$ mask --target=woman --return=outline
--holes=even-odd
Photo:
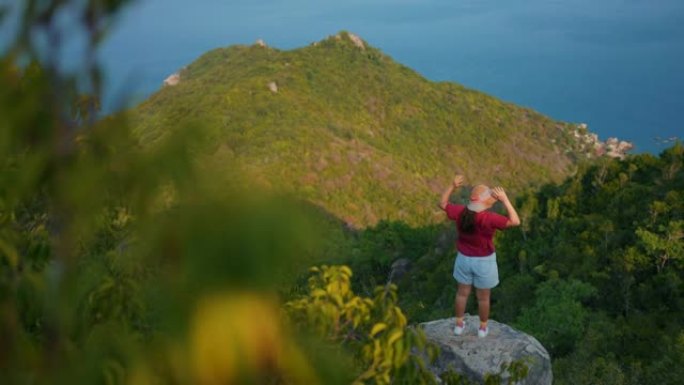
[[[465,329],[464,314],[467,301],[473,285],[476,289],[480,322],[478,336],[482,338],[487,336],[488,330],[487,325],[490,307],[490,292],[499,282],[493,239],[496,230],[500,230],[520,225],[518,214],[510,202],[503,188],[499,187],[492,189],[484,185],[477,185],[472,189],[468,206],[449,204],[449,199],[453,191],[463,185],[464,177],[457,174],[452,184],[441,196],[440,207],[446,212],[449,219],[456,221],[458,233],[458,239],[456,244],[457,252],[453,275],[458,283],[458,289],[455,300],[456,316],[456,325],[453,332],[457,335],[461,335]],[[501,201],[507,210],[508,217],[487,211],[497,200]]]

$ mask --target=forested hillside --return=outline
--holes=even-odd
[[[515,190],[541,183],[561,180],[575,169],[577,161],[596,155],[594,146],[575,137],[575,130],[587,135],[586,129],[550,119],[540,114],[453,83],[432,83],[351,34],[344,32],[308,46],[285,52],[261,44],[214,49],[179,71],[178,77],[132,111],[132,123],[143,144],[150,145],[178,130],[191,130],[204,137],[205,145],[198,153],[215,161],[242,168],[260,185],[291,192],[319,206],[352,226],[361,227],[383,220],[399,220],[411,224],[433,223],[441,218],[434,204],[434,196],[457,170],[474,180],[504,185]]]
[[[643,153],[623,160],[594,159],[589,163],[575,163],[587,153],[575,139],[573,127],[452,84],[433,84],[345,33],[299,50],[284,52],[258,45],[215,50],[181,72],[179,84],[166,87],[130,114],[96,118],[102,88],[96,50],[125,1],[29,0],[20,20],[17,35],[0,59],[0,380],[4,384],[408,384],[437,384],[425,365],[438,352],[412,324],[452,314],[455,286],[452,276],[454,229],[441,212],[432,212],[444,183],[460,167],[472,183],[480,179],[514,188],[523,225],[496,239],[502,283],[493,293],[492,318],[518,327],[538,338],[552,352],[558,384],[680,384],[684,366],[684,146],[677,144],[657,157]],[[58,15],[67,8],[76,13],[75,24],[87,35],[79,74],[64,74],[58,56],[39,55],[42,46],[59,30]],[[457,373],[449,373],[447,384],[464,384]]]
[[[610,160],[583,167],[577,174],[560,184],[549,184],[532,193],[518,196],[517,203],[523,224],[520,228],[509,230],[497,239],[497,252],[502,284],[493,291],[492,318],[514,325],[538,338],[550,352],[554,361],[554,377],[557,384],[679,384],[684,376],[684,252],[684,145],[678,144],[656,157],[646,154],[633,156],[624,161]],[[361,244],[384,245],[382,254],[371,247],[362,248],[363,262],[351,265],[367,276],[366,281],[387,279],[392,258],[382,261],[382,255],[409,258],[413,266],[407,275],[398,282],[403,306],[412,320],[427,320],[450,315],[455,288],[451,274],[453,254],[442,250],[453,241],[453,230],[434,226],[412,229],[397,223],[384,223],[381,228],[367,230],[361,238],[374,240]],[[471,302],[471,313],[476,313],[475,304]]]
[[[504,305],[507,299],[524,298],[524,293],[533,290],[536,296],[528,303],[517,303],[518,312],[503,307],[521,328],[534,334],[555,353],[559,384],[592,383],[678,384],[684,377],[684,254],[684,146],[677,144],[656,158],[647,154],[633,157],[624,162],[605,162],[591,167],[557,187],[550,186],[520,201],[525,210],[526,224],[522,231],[509,233],[501,242],[502,252],[510,256],[505,265],[514,277],[500,292],[507,292],[499,304]],[[536,284],[524,288],[526,280]]]

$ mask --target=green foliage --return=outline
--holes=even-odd
[[[622,384],[644,384],[677,383],[675,366],[684,363],[677,352],[678,339],[684,317],[684,271],[681,262],[681,222],[684,217],[684,171],[684,146],[677,144],[657,157],[646,154],[629,157],[625,160],[600,161],[580,167],[578,173],[561,184],[550,184],[518,196],[515,203],[523,220],[522,227],[505,231],[495,239],[501,282],[492,294],[492,318],[518,327],[539,339],[552,354],[555,380],[562,384],[591,383]],[[373,239],[372,253],[363,258],[366,268],[353,268],[360,273],[355,279],[360,282],[386,282],[394,256],[406,258],[412,262],[406,276],[394,280],[402,293],[400,305],[410,319],[420,321],[451,316],[455,287],[452,276],[454,230],[452,226],[428,226],[409,228],[400,238],[422,239],[423,234],[432,234],[432,242],[422,243],[410,252],[391,254],[398,242],[394,229],[402,226],[383,224],[363,231],[354,239]],[[468,311],[476,314],[476,305],[471,300]]]
[[[4,383],[294,383],[433,383],[424,362],[434,351],[408,322],[450,315],[455,286],[451,277],[453,229],[433,223],[444,216],[433,207],[443,176],[453,174],[452,165],[479,170],[481,179],[518,188],[569,174],[579,154],[567,126],[453,84],[433,84],[371,47],[360,51],[344,33],[309,47],[285,53],[266,47],[234,47],[210,52],[184,70],[179,86],[164,88],[132,112],[132,126],[124,114],[96,120],[102,78],[93,58],[97,47],[124,1],[25,1],[17,37],[0,59],[0,272],[0,376]],[[684,272],[682,267],[684,210],[684,146],[679,142],[658,157],[647,155],[582,164],[566,182],[529,191],[517,199],[524,225],[497,239],[502,286],[493,292],[493,316],[535,334],[552,352],[557,383],[678,384],[684,374]],[[61,28],[55,17],[68,6],[88,36],[81,74],[64,75],[56,57],[38,55],[37,41],[49,39]],[[298,272],[323,260],[350,263],[362,295],[353,294],[351,269],[340,267],[319,268],[309,282],[306,293],[294,299],[287,294]],[[486,381],[498,384],[505,370],[515,382],[525,374],[525,364],[511,363]],[[392,261],[407,258],[411,267],[403,277],[389,274]],[[502,164],[491,163],[491,147],[512,155]],[[281,322],[282,308],[277,293],[284,294],[292,324]],[[264,194],[260,187],[291,192],[290,196]],[[452,373],[444,381],[458,383],[464,378]],[[272,80],[280,85],[277,95],[267,89]],[[310,330],[327,340],[310,337],[302,330]]]
[[[522,359],[511,362],[505,362],[501,364],[500,371],[497,373],[489,373],[484,375],[484,385],[518,384],[528,376],[529,368],[527,360]],[[469,380],[467,377],[452,370],[448,370],[440,375],[440,378],[445,385],[472,385],[476,383]]]
[[[562,371],[563,375],[557,382],[559,384],[594,384],[617,385],[633,383],[636,384],[639,382],[630,382],[624,373],[619,363],[614,359],[603,357],[595,357],[589,360],[585,361],[580,365],[572,361],[579,361],[578,357],[573,356],[561,360],[554,366]],[[567,364],[571,368],[566,368]]]
[[[420,329],[408,328],[406,318],[397,304],[397,287],[392,284],[376,287],[373,298],[356,296],[351,289],[351,281],[352,271],[346,266],[324,266],[311,268],[312,275],[308,281],[308,293],[304,296],[289,302],[284,306],[295,323],[305,330],[313,330],[320,336],[334,344],[339,344],[355,353],[362,371],[352,383],[388,384],[392,383],[411,384],[417,383],[428,384],[434,383],[434,378],[427,368],[426,359],[435,359],[438,347],[428,343]]]
[[[681,328],[683,304],[682,228],[684,183],[682,147],[679,143],[656,157],[646,154],[631,157],[623,161],[612,160],[585,166],[577,174],[560,185],[543,187],[540,191],[521,198],[520,202],[534,202],[521,232],[506,232],[498,243],[501,256],[519,256],[505,259],[500,265],[502,275],[521,274],[534,279],[534,302],[522,301],[518,310],[507,305],[505,315],[523,329],[535,335],[554,355],[555,378],[561,383],[605,383],[626,384],[677,383],[671,379],[656,380],[655,368],[665,362],[682,364],[681,357],[670,353],[676,344],[670,336]],[[504,277],[502,286],[514,291],[502,295],[508,298],[521,298],[529,294],[530,286],[508,285]],[[586,288],[573,294],[572,285]]]
[[[271,196],[247,187],[237,165],[222,169],[218,178],[215,164],[197,155],[211,146],[211,130],[195,125],[194,130],[171,133],[151,147],[142,148],[123,114],[96,120],[101,75],[92,58],[115,13],[126,1],[28,1],[21,5],[23,11],[17,40],[0,59],[0,156],[3,168],[0,178],[0,376],[4,384],[148,383],[195,383],[208,384],[277,382],[307,384],[334,383],[345,376],[331,361],[340,357],[317,357],[309,361],[304,352],[314,345],[295,339],[282,321],[277,292],[292,281],[293,273],[310,264],[319,235],[291,199]],[[34,39],[53,38],[60,28],[55,16],[71,14],[90,39],[83,60],[85,70],[73,76],[63,74],[55,57],[38,57]]]
[[[444,371],[440,376],[441,381],[442,380],[444,384],[451,385],[470,385],[473,383],[463,375],[452,370]]]
[[[670,260],[681,266],[682,260],[684,257],[684,220],[669,221],[666,225],[660,225],[658,228],[660,234],[641,228],[636,229],[636,234],[641,241],[648,254],[654,257],[658,271],[662,271]]]
[[[506,384],[517,384],[524,380],[527,376],[529,371],[529,367],[526,360],[521,360],[510,362],[511,363],[506,362],[502,363],[499,374],[489,374],[485,375],[485,385],[501,385],[503,383],[504,374],[508,374]]]
[[[166,136],[200,123],[210,128],[210,145],[204,155],[247,169],[255,183],[275,189],[291,192],[317,205],[357,229],[384,221],[403,222],[413,226],[434,223],[441,217],[434,198],[457,168],[475,183],[481,180],[519,190],[526,186],[560,180],[574,170],[578,159],[587,156],[574,146],[573,125],[556,122],[528,109],[524,109],[452,83],[432,83],[367,44],[365,49],[357,48],[344,32],[310,46],[288,51],[258,46],[234,46],[210,51],[180,71],[181,80],[178,85],[164,87],[130,112],[135,130],[144,146],[152,146]],[[273,93],[267,85],[277,83],[278,91]]]
[[[563,355],[573,350],[576,343],[584,333],[589,313],[581,303],[596,295],[596,290],[588,284],[576,280],[566,281],[555,278],[541,283],[537,288],[535,294],[536,302],[530,307],[524,308],[517,320],[516,325],[537,338],[552,354]]]

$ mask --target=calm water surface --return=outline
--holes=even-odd
[[[141,0],[122,14],[115,30],[102,48],[101,59],[108,74],[107,109],[121,108],[119,101],[131,96],[138,101],[159,88],[163,79],[210,49],[235,44],[250,44],[260,38],[280,50],[301,47],[342,30],[352,31],[397,60],[432,80],[457,82],[523,106],[530,107],[556,119],[573,122],[584,122],[603,139],[613,135],[636,143],[638,151],[660,152],[665,146],[654,139],[684,136],[682,117],[684,110],[684,1],[672,0],[283,0]]]

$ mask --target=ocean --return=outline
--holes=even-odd
[[[120,16],[112,32],[101,48],[100,59],[106,72],[107,90],[104,106],[109,110],[123,108],[144,99],[159,88],[165,78],[212,48],[241,44],[252,44],[259,38],[274,48],[291,49],[304,46],[344,30],[356,33],[372,45],[431,80],[456,82],[513,103],[531,108],[558,120],[585,124],[603,140],[613,137],[634,142],[636,152],[658,153],[671,144],[671,139],[684,136],[684,125],[680,116],[684,111],[684,0],[363,0],[232,0],[143,0],[132,4]]]

